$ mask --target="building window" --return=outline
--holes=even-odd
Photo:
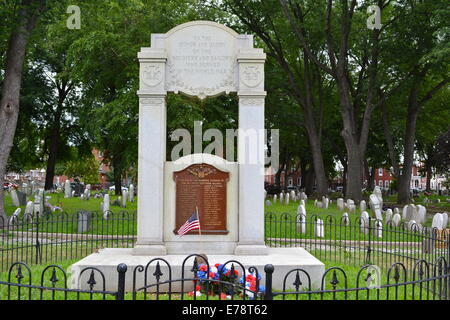
[[[379,180],[379,186],[382,187],[383,187],[383,181],[381,180]]]
[[[294,180],[290,179],[288,181],[289,186],[292,186],[293,185],[293,181]]]
[[[389,188],[390,184],[390,182],[389,181],[385,181],[385,188]]]
[[[383,176],[383,168],[379,168],[378,170],[379,176]]]

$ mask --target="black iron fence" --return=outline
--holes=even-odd
[[[13,262],[19,261],[29,264],[38,264],[53,263],[65,260],[70,260],[84,257],[102,248],[111,247],[133,247],[136,240],[137,221],[135,212],[122,211],[115,213],[109,211],[105,213],[80,211],[76,214],[59,213],[44,217],[35,217],[27,215],[15,218],[4,220],[0,216],[0,225],[4,225],[0,230],[0,271],[4,271]]]
[[[354,265],[375,264],[383,268],[388,268],[394,263],[398,262],[411,267],[419,260],[436,261],[438,257],[443,257],[449,262],[450,250],[450,235],[449,230],[440,230],[402,221],[396,225],[391,221],[383,224],[382,221],[370,218],[366,219],[358,218],[354,219],[344,218],[338,219],[334,216],[313,216],[268,213],[265,217],[265,244],[272,247],[303,247],[321,260],[337,263],[350,263]]]
[[[293,269],[283,275],[282,287],[275,288],[272,281],[278,270],[268,263],[261,272],[255,267],[245,267],[238,261],[229,261],[213,266],[201,255],[190,255],[183,260],[180,278],[174,277],[174,270],[164,258],[151,259],[145,266],[141,265],[131,270],[124,264],[118,264],[115,281],[116,289],[108,292],[105,273],[98,269],[90,267],[82,270],[81,274],[86,273],[88,279],[82,289],[68,288],[70,278],[64,269],[56,265],[48,265],[39,274],[34,274],[29,266],[23,263],[13,263],[0,280],[0,300],[91,300],[95,299],[138,300],[171,300],[175,299],[188,300],[302,300],[450,300],[449,292],[450,276],[447,261],[442,257],[432,263],[422,260],[416,262],[410,271],[403,263],[394,263],[385,273],[371,265],[366,265],[353,271],[338,267],[328,268],[323,274],[318,283],[314,283],[307,271],[300,268]],[[132,272],[132,289],[126,291],[126,272]]]
[[[113,290],[108,291],[104,274],[99,269],[89,268],[81,272],[89,275],[82,289],[67,288],[71,278],[63,268],[54,264],[61,261],[83,258],[101,248],[112,247],[133,247],[136,240],[136,213],[122,212],[116,213],[79,212],[73,216],[65,213],[39,218],[26,215],[0,222],[3,227],[0,231],[0,299],[306,299],[449,299],[449,274],[448,262],[450,254],[449,235],[448,231],[423,227],[417,224],[402,222],[395,226],[393,222],[384,223],[374,219],[337,219],[333,216],[309,216],[286,214],[265,214],[265,243],[272,247],[303,247],[327,265],[335,266],[326,270],[319,283],[313,283],[309,274],[303,269],[294,269],[284,276],[284,285],[280,288],[273,288],[272,278],[274,274],[280,276],[268,263],[263,271],[251,266],[247,269],[237,261],[230,261],[218,266],[212,266],[195,254],[183,261],[182,274],[175,274],[173,268],[163,257],[151,261],[146,265],[126,271],[127,267],[123,265],[119,268]],[[40,271],[33,271],[32,264],[42,265],[52,263]],[[132,283],[125,283],[126,272],[132,273]],[[124,289],[129,286],[133,288],[128,292]]]

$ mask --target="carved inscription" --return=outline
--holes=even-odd
[[[183,225],[192,214],[198,208],[201,231],[202,234],[209,235],[214,235],[227,234],[226,211],[227,194],[226,189],[229,178],[229,173],[221,171],[213,166],[204,164],[195,164],[190,166],[183,170],[174,173],[174,179],[176,183],[176,224],[174,232],[175,234],[181,225]],[[199,234],[199,230],[194,230],[187,234]]]
[[[234,38],[228,34],[213,27],[204,26],[201,28],[192,27],[191,32],[185,32],[181,31],[170,39],[168,64],[168,79],[167,83],[169,91],[181,91],[191,95],[196,95],[202,99],[208,96],[217,94],[223,91],[227,92],[236,90],[237,86],[237,79],[236,75],[237,65]]]

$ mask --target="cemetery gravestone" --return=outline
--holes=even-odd
[[[343,211],[345,207],[344,206],[344,200],[343,198],[339,198],[338,197],[337,202],[338,209],[342,211],[342,209]]]
[[[134,202],[134,194],[135,190],[134,189],[134,185],[132,184],[130,184],[129,189],[129,202]]]
[[[70,183],[70,180],[66,180],[65,185],[64,183],[65,196],[63,197],[67,198],[69,198],[73,195],[72,194]]]
[[[366,201],[365,200],[361,200],[360,205],[360,210],[361,212],[366,211],[367,207],[366,205]]]
[[[89,231],[91,219],[91,213],[87,211],[82,211],[78,213],[78,229],[77,227],[78,233],[84,233]]]
[[[401,217],[399,213],[395,213],[392,219],[393,225],[396,227],[398,227],[401,221]]]
[[[382,214],[381,209],[382,209],[380,201],[378,197],[374,194],[373,194],[371,195],[370,196],[370,202],[372,210],[374,213],[376,219],[381,221],[383,217],[382,218]]]
[[[443,229],[446,229],[448,224],[448,215],[445,211],[444,213],[441,213],[443,218]]]
[[[385,217],[385,222],[387,223],[392,220],[393,214],[392,208],[391,210],[390,208],[386,210]]]
[[[374,194],[376,195],[379,201],[379,203],[382,209],[383,207],[383,201],[381,188],[379,186],[375,186],[373,193]]]
[[[19,199],[18,197],[17,190],[15,188],[11,188],[11,189],[10,193],[13,204],[15,207],[19,207],[20,205]]]
[[[425,207],[421,205],[418,205],[416,206],[417,210],[417,220],[420,223],[425,223],[426,221],[426,209]]]
[[[351,225],[350,224],[350,220],[348,214],[349,213],[344,213],[341,220],[342,225],[347,226]]]
[[[442,230],[444,225],[444,218],[442,214],[440,213],[436,213],[433,218],[432,223],[432,228],[436,228],[438,230]]]

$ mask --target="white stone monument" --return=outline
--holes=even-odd
[[[105,261],[124,262],[131,271],[139,264],[144,265],[154,257],[161,257],[170,262],[174,278],[180,277],[182,259],[191,253],[205,253],[211,263],[236,260],[247,266],[255,266],[262,271],[266,263],[273,263],[279,274],[288,269],[307,265],[312,279],[317,287],[325,265],[301,248],[269,248],[265,246],[264,231],[264,168],[265,140],[262,133],[249,143],[248,131],[264,133],[264,106],[266,93],[264,89],[264,65],[266,56],[261,49],[253,48],[253,36],[239,34],[227,27],[214,22],[196,21],[182,24],[163,34],[151,34],[151,47],[142,48],[137,57],[140,63],[139,100],[138,196],[137,242],[133,249],[105,249],[80,261],[72,266],[74,286],[83,286],[83,281],[77,276],[82,268],[88,266],[101,266],[104,273],[118,274],[111,262],[105,267]],[[236,93],[239,101],[238,122],[238,162],[232,162],[194,149],[194,154],[184,156],[174,161],[167,161],[166,156],[166,99],[169,92],[183,94],[201,99],[210,98],[223,94]],[[228,174],[229,178],[226,185],[226,230],[221,234],[207,234],[202,229],[202,234],[190,234],[179,237],[176,233],[177,184],[174,179],[175,174],[194,165],[212,165],[215,169]],[[274,288],[282,288],[282,278],[274,280]]]

